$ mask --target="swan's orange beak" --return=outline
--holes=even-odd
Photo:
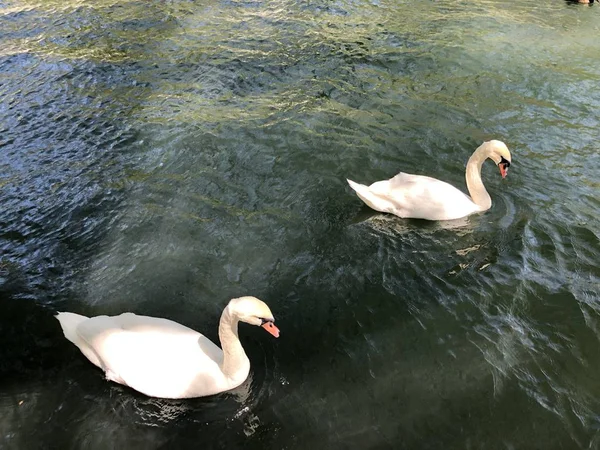
[[[275,326],[273,322],[265,322],[262,326],[265,330],[271,334],[276,338],[278,338],[280,334],[280,333],[279,329]]]
[[[500,173],[503,179],[507,176],[508,171],[508,167],[507,164],[501,163],[498,165],[500,172]]]

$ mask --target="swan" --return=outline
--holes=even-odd
[[[130,387],[148,396],[175,399],[208,396],[232,389],[243,383],[249,374],[250,364],[238,336],[238,321],[262,327],[275,337],[279,337],[279,330],[274,324],[274,318],[268,306],[256,297],[247,296],[232,299],[225,308],[219,321],[219,337],[222,349],[198,332],[168,319],[142,316],[127,312],[117,316],[98,316],[90,318],[69,312],[60,312],[55,316],[60,323],[65,337],[79,348],[90,361],[104,371],[107,379]]]
[[[481,180],[481,168],[484,161],[488,158],[492,159],[499,168],[502,178],[506,178],[511,161],[511,153],[505,144],[498,140],[491,140],[484,143],[476,149],[468,161],[466,168],[466,182],[470,197],[448,183],[426,176],[417,175],[400,172],[394,177],[388,180],[375,182],[369,186],[363,185],[347,179],[348,183],[362,201],[373,209],[381,212],[393,214],[402,218],[414,218],[432,220],[449,220],[458,219],[474,213],[488,210],[492,205],[491,199]]]

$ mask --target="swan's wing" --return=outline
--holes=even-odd
[[[178,323],[168,319],[137,315],[128,311],[118,316],[110,317],[119,327],[125,330],[140,332],[156,332],[172,334],[195,334],[195,335],[199,334],[198,332]]]
[[[392,192],[400,190],[407,191],[416,191],[416,193],[427,191],[438,196],[442,196],[449,192],[455,192],[455,194],[460,194],[468,199],[466,195],[450,184],[446,182],[428,176],[411,174],[401,172],[392,178],[383,182],[383,183],[387,183],[386,189]],[[372,186],[378,183],[374,183]]]
[[[386,181],[388,181],[390,188],[407,186],[413,184],[417,184],[424,181],[424,179],[431,180],[435,180],[430,177],[411,174],[405,173],[400,171],[397,175]]]
[[[118,316],[112,317],[122,329],[133,332],[143,334],[156,334],[162,336],[189,336],[196,340],[202,351],[207,354],[210,358],[220,363],[223,354],[220,348],[202,334],[190,328],[168,319],[145,316],[141,316],[128,312]]]
[[[404,173],[400,172],[394,177],[388,180],[373,183],[369,188],[377,196],[390,202],[396,215],[403,217],[423,218],[427,219],[440,220],[452,219],[464,216],[476,211],[477,207],[467,195],[448,183],[431,177]]]
[[[169,320],[128,314],[114,317],[103,316],[93,317],[77,326],[77,334],[84,340],[97,356],[108,379],[128,385],[145,394],[156,397],[175,398],[183,396],[186,390],[200,377],[206,379],[208,384],[219,381],[221,372],[219,365],[222,360],[222,351],[214,344],[199,333]]]

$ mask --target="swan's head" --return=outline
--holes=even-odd
[[[494,161],[498,167],[500,171],[502,178],[506,177],[508,172],[508,168],[511,164],[511,155],[509,150],[505,144],[501,141],[497,140],[491,140],[484,143],[483,145],[487,151],[488,157]]]
[[[253,325],[260,326],[263,328],[275,337],[279,337],[279,330],[274,324],[274,317],[268,306],[262,301],[257,298],[250,296],[244,296],[246,297],[235,298],[230,301],[227,307],[232,315],[236,317],[239,320]]]

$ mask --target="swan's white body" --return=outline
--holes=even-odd
[[[368,186],[362,185],[349,180],[348,182],[361,200],[370,207],[375,210],[396,215],[403,218],[419,218],[433,220],[447,220],[460,218],[483,210],[477,205],[465,194],[450,184],[430,177],[410,174],[401,172],[389,180],[376,182]]]
[[[484,143],[475,151],[467,163],[466,174],[467,185],[471,198],[448,183],[426,176],[401,173],[390,179],[376,182],[368,186],[347,180],[360,199],[373,209],[381,212],[393,214],[403,218],[415,218],[431,220],[451,220],[461,218],[477,212],[485,211],[491,207],[491,199],[481,180],[481,167],[486,158],[490,158],[500,166],[502,177],[506,176],[506,172],[511,160],[511,155],[505,144],[500,141],[493,140]]]
[[[170,320],[126,313],[116,316],[99,316],[90,318],[72,313],[58,313],[57,317],[62,327],[65,337],[76,345],[91,362],[105,371],[107,379],[130,387],[149,396],[165,398],[187,398],[211,395],[232,389],[243,383],[249,374],[250,364],[238,338],[237,327],[240,320],[256,325],[261,325],[277,338],[280,333],[273,324],[273,317],[267,305],[252,296],[231,300],[223,312],[219,326],[219,335],[223,350],[198,332]]]

